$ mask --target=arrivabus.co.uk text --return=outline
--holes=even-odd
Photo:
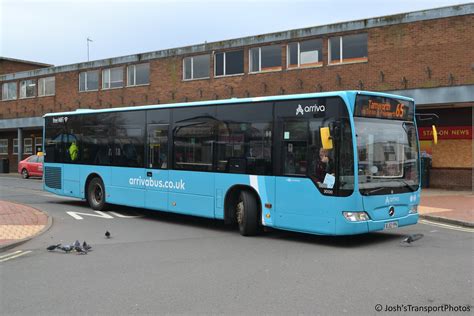
[[[185,182],[181,179],[178,181],[172,181],[156,180],[149,178],[143,178],[140,177],[136,178],[129,178],[129,184],[131,185],[149,187],[154,187],[159,188],[170,189],[185,190]]]

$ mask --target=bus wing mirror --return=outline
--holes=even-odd
[[[435,125],[432,125],[433,139],[434,144],[436,145],[438,143],[438,139],[437,130]]]
[[[323,127],[321,128],[320,129],[320,133],[321,141],[323,149],[327,149],[328,150],[333,148],[333,144],[331,134],[330,136],[330,131],[329,127]]]

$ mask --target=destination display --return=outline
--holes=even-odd
[[[413,102],[391,98],[381,97],[362,95],[358,95],[356,99],[354,114],[354,116],[397,120],[412,121],[414,117],[414,106]]]

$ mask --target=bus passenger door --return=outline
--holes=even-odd
[[[309,179],[305,178],[308,166],[307,156],[308,144],[308,121],[303,119],[296,119],[292,118],[279,121],[279,125],[280,129],[279,134],[281,150],[280,161],[280,172],[281,176],[276,179],[276,199],[278,218],[275,223],[282,228],[296,229],[300,227],[310,220],[312,207],[315,203],[314,196],[314,186]]]
[[[168,140],[169,124],[147,124],[147,164],[145,182],[146,191],[145,196],[145,207],[150,209],[161,210],[167,210],[168,201],[169,185],[168,156]]]
[[[319,151],[318,137],[313,131],[318,131],[320,123],[316,120],[308,120],[301,118],[285,118],[278,121],[278,130],[280,141],[276,143],[280,148],[280,176],[276,177],[276,211],[278,215],[275,221],[277,227],[287,229],[315,233],[331,234],[334,230],[334,220],[329,213],[329,209],[324,207],[325,199],[318,190],[313,182],[307,175],[313,173],[314,165],[314,157]]]

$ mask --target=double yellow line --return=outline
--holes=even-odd
[[[16,258],[32,252],[33,251],[23,251],[19,250],[2,256],[0,256],[0,263]]]

